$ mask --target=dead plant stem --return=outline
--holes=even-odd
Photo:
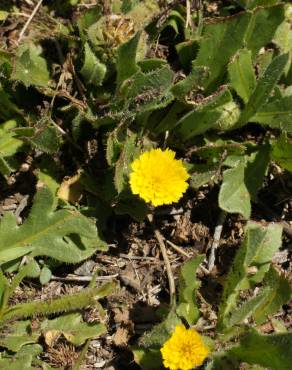
[[[176,300],[175,296],[176,296],[175,284],[174,277],[172,271],[170,262],[167,253],[166,247],[164,242],[164,238],[156,226],[155,227],[153,216],[154,215],[150,214],[147,217],[149,221],[153,228],[154,234],[159,244],[162,255],[164,260],[168,278],[169,285],[170,299],[170,305],[174,307]]]

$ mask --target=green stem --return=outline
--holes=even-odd
[[[38,301],[20,304],[15,305],[9,308],[3,313],[2,320],[5,321],[20,317],[26,318],[31,317],[37,315],[48,315],[56,313],[72,311],[86,307],[86,306],[95,305],[96,300],[104,297],[109,294],[113,287],[115,283],[107,283],[100,287],[96,288],[87,289],[77,294],[71,296],[67,296],[51,300],[52,301],[42,302]]]

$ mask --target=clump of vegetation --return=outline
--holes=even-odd
[[[110,351],[118,351],[103,368],[117,358],[119,368],[189,370],[196,366],[209,370],[262,369],[288,370],[292,361],[290,348],[292,343],[288,315],[281,315],[291,296],[288,244],[292,234],[291,214],[292,164],[292,8],[289,2],[274,0],[247,0],[210,2],[133,0],[91,1],[84,0],[50,1],[28,1],[7,0],[0,5],[0,368],[20,370],[64,368],[73,369],[92,368],[87,356],[92,340],[99,338],[99,345],[107,348],[105,334],[115,336]],[[113,323],[114,310],[122,295],[129,295],[135,304],[143,298],[130,289],[137,287],[128,276],[124,277],[119,271],[134,257],[138,259],[163,260],[163,282],[154,273],[151,278],[161,290],[147,304],[155,314],[150,326],[140,333],[131,317]],[[39,291],[56,281],[73,282],[73,292],[63,292],[61,297],[40,296],[24,297],[18,294],[21,288],[33,283]],[[193,247],[190,255],[189,242],[195,240],[194,219],[200,220],[208,230],[215,228],[214,238],[207,233],[208,243],[201,248]],[[220,237],[225,223],[233,241],[229,259],[220,256]],[[211,280],[221,289],[218,300],[209,302],[208,289]],[[112,275],[99,276],[105,257],[116,269]],[[93,263],[93,268],[85,276],[71,273],[86,266],[86,261]],[[170,260],[167,244],[178,252],[179,265]],[[146,250],[153,241],[160,247],[151,257]],[[125,366],[118,352],[119,347],[126,349],[127,357]],[[125,265],[114,262],[118,253],[128,261]],[[179,247],[171,240],[176,234],[184,246]],[[209,205],[202,210],[199,204],[200,199],[206,199]],[[212,213],[216,220],[206,221],[207,213]],[[84,282],[90,283],[86,289],[79,289]],[[133,239],[138,247],[132,247],[128,241]],[[133,236],[125,236],[133,228]],[[111,280],[99,285],[99,280]],[[269,322],[270,330],[263,329]]]

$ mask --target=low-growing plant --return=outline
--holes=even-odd
[[[139,363],[143,369],[159,369],[163,361],[167,369],[191,369],[195,366],[201,365],[205,359],[206,370],[237,369],[241,362],[268,367],[278,370],[289,369],[291,360],[289,353],[292,337],[283,326],[276,334],[262,335],[257,329],[284,304],[289,301],[291,294],[291,288],[288,280],[277,271],[271,263],[273,256],[281,245],[282,227],[276,224],[264,225],[250,221],[246,226],[244,240],[238,251],[224,284],[224,288],[219,308],[217,322],[214,332],[211,336],[199,323],[200,312],[196,303],[196,294],[201,284],[196,278],[196,271],[205,257],[199,255],[185,263],[181,269],[179,283],[179,294],[177,299],[166,314],[165,320],[143,336],[139,341],[139,345],[133,348],[135,361]],[[202,344],[191,336],[192,332],[196,333],[193,328],[200,330]],[[244,301],[239,297],[245,292],[251,297]],[[185,324],[189,329],[184,333],[177,332],[178,328],[185,328]],[[256,294],[250,294],[257,285],[258,289]]]
[[[261,192],[279,175],[283,189],[292,169],[292,30],[291,3],[274,0],[238,0],[234,2],[216,2],[115,0],[93,3],[84,0],[69,0],[62,2],[3,2],[0,7],[0,84],[0,201],[16,191],[23,181],[21,176],[27,170],[33,186],[27,190],[29,202],[22,218],[18,218],[21,206],[16,213],[0,209],[0,369],[52,369],[42,358],[41,339],[48,347],[61,335],[74,346],[84,345],[74,370],[80,367],[91,339],[107,331],[103,324],[87,324],[79,311],[91,305],[101,308],[96,300],[106,296],[113,287],[112,283],[95,288],[95,275],[88,289],[52,300],[11,304],[16,289],[24,279],[37,279],[44,285],[50,282],[54,267],[80,263],[97,253],[108,251],[107,238],[113,231],[108,221],[133,218],[136,222],[148,220],[161,249],[168,277],[170,301],[162,320],[132,346],[135,362],[145,369],[190,369],[197,365],[208,370],[238,369],[244,362],[247,369],[272,368],[276,370],[289,370],[292,359],[289,350],[292,340],[284,325],[274,320],[274,334],[261,334],[261,325],[271,318],[291,297],[290,286],[286,276],[271,262],[282,244],[282,222],[269,214],[263,221],[257,213]],[[207,256],[199,255],[190,259],[180,268],[178,296],[166,249],[156,222],[157,207],[173,205],[178,202],[184,207],[187,199],[191,200],[206,189],[216,195],[211,201],[225,217],[236,217],[244,225],[244,238],[229,269],[216,313],[216,324],[211,332],[200,324],[200,306],[197,301],[201,283],[196,273]],[[38,327],[33,326],[34,316],[38,318]],[[290,234],[291,226],[284,224]]]

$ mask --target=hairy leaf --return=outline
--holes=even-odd
[[[233,213],[240,213],[247,219],[249,218],[251,213],[250,194],[247,187],[245,183],[245,164],[242,160],[241,163],[237,167],[230,169],[224,171],[223,178],[223,182],[220,189],[219,196],[219,204],[220,208],[228,212]]]
[[[107,283],[99,287],[83,289],[81,292],[73,295],[66,295],[60,298],[56,298],[51,300],[43,301],[35,301],[26,303],[22,303],[10,306],[3,313],[2,319],[4,322],[16,318],[25,318],[32,317],[36,315],[43,316],[47,316],[53,314],[64,312],[68,312],[73,311],[84,308],[91,305],[95,305],[97,300],[102,298],[106,296],[111,292],[114,287],[114,283]]]
[[[264,46],[272,41],[276,31],[278,27],[284,20],[285,13],[285,9],[283,4],[278,4],[274,6],[259,7],[253,10],[252,18],[251,18],[245,37],[245,44],[246,48],[251,50],[253,57],[256,56],[260,49]],[[268,0],[259,0],[262,1],[270,1]]]
[[[273,128],[277,128],[283,131],[287,131],[288,133],[292,133],[292,96],[286,96],[288,97],[283,97],[279,99],[273,100],[269,102],[262,106],[250,120],[253,122],[257,122],[264,125],[267,125]]]
[[[91,49],[88,43],[85,43],[84,48],[84,62],[80,72],[83,77],[85,82],[89,84],[91,84],[97,86],[101,85],[105,77],[106,73],[106,66],[102,63],[100,61],[95,55]]]
[[[200,50],[193,66],[204,66],[208,67],[210,72],[208,77],[205,80],[203,86],[207,89],[213,89],[221,78],[225,68],[227,65],[230,59],[236,52],[238,50],[243,47],[245,33],[251,18],[252,14],[248,13],[242,13],[234,17],[226,18],[222,18],[215,22],[207,23],[203,31],[203,36],[200,42]]]
[[[263,74],[258,81],[256,86],[247,103],[241,115],[239,120],[239,124],[242,125],[248,122],[253,115],[266,103],[271,93],[282,74],[288,60],[288,54],[283,54],[274,58]]]
[[[236,307],[237,298],[240,290],[248,288],[250,280],[254,282],[260,282],[268,270],[273,256],[280,246],[281,244],[282,226],[275,224],[271,224],[265,227],[253,222],[249,222],[245,229],[245,237],[241,247],[237,253],[234,261],[226,280],[219,311],[218,325],[219,331],[230,325],[229,316],[234,308]],[[257,273],[250,278],[249,279],[248,272],[249,268],[253,266],[257,269]]]
[[[231,85],[240,97],[241,97],[246,104],[255,86],[256,82],[255,75],[252,63],[251,55],[251,51],[246,49],[242,49],[238,51],[238,52],[231,61],[228,66],[229,79]]]
[[[274,160],[280,165],[284,168],[291,172],[292,172],[292,141],[288,139],[285,135],[281,135],[278,139],[273,141],[272,144],[272,159]]]
[[[141,32],[138,32],[132,39],[127,42],[123,44],[118,48],[117,57],[116,67],[117,71],[117,85],[120,86],[120,84],[133,75],[139,70],[136,59],[139,41],[141,36]]]
[[[62,333],[67,340],[75,345],[79,346],[84,343],[88,339],[92,339],[97,337],[102,334],[106,331],[106,327],[102,324],[90,324],[83,322],[82,317],[79,313],[73,313],[64,315],[52,320],[46,320],[42,323],[41,328],[43,334],[45,338],[48,342],[46,344],[51,345],[55,338]]]
[[[9,325],[9,329],[6,327],[7,332],[5,336],[0,336],[0,345],[5,348],[11,351],[16,352],[20,350],[20,348],[27,344],[36,343],[40,335],[40,332],[34,331],[32,330],[30,320],[24,321],[18,321],[14,323]]]
[[[37,46],[32,43],[28,44],[25,44],[18,49],[17,56],[15,62],[15,66],[12,75],[12,79],[20,81],[27,87],[33,85],[43,87],[47,87],[50,77],[47,67],[46,61],[41,55],[41,47]]]
[[[204,256],[200,255],[186,262],[182,267],[180,272],[179,287],[179,303],[176,311],[178,315],[182,317],[187,321],[189,325],[193,325],[199,317],[199,311],[197,306],[195,297],[197,289],[200,287],[200,282],[196,278],[196,271],[201,262],[204,260]]]
[[[38,190],[34,203],[29,216],[21,226],[17,226],[16,219],[12,213],[6,213],[0,223],[0,263],[11,261],[30,253],[35,256],[42,255],[46,255],[61,261],[73,263],[79,262],[92,254],[98,247],[97,231],[93,221],[75,211],[63,210],[54,211],[54,197],[48,188],[45,187]],[[80,237],[83,237],[83,243]]]
[[[287,370],[291,369],[292,357],[291,349],[292,343],[292,333],[261,335],[254,330],[240,340],[240,345],[232,348],[227,352],[242,361],[252,364],[257,364],[277,370]]]

